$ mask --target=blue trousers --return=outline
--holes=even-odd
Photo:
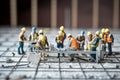
[[[91,60],[94,60],[92,61],[96,60],[96,54],[90,54],[91,58]],[[92,51],[96,51],[96,47],[92,47],[91,50]]]
[[[63,43],[57,43],[57,48],[63,48]]]
[[[18,54],[24,53],[23,46],[24,48],[24,42],[19,42],[18,50]]]
[[[107,53],[111,55],[112,53],[112,43],[108,43],[108,52],[110,53]]]

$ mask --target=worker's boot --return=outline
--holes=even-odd
[[[62,57],[65,57],[65,55],[66,54],[62,53]]]
[[[72,58],[71,57],[70,62],[74,61],[74,58]]]
[[[60,53],[59,52],[57,58],[61,57],[60,56]]]

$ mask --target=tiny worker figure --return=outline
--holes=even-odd
[[[19,35],[19,43],[18,50],[18,54],[25,54],[23,47],[24,47],[24,42],[26,39],[24,35],[26,31],[26,28],[24,26],[21,30],[20,34]]]
[[[45,50],[49,48],[49,44],[47,38],[46,34],[45,36],[43,30],[40,30],[39,33],[38,41],[39,45],[39,47],[41,50]]]
[[[80,50],[79,45],[79,44],[75,38],[70,34],[67,35],[68,39],[68,45],[70,49],[70,50],[75,51]],[[70,55],[71,58],[70,61],[74,61],[75,54],[73,53],[71,54]]]
[[[107,36],[105,32],[105,28],[102,28],[101,31],[100,37],[101,43],[102,51],[106,51],[106,48]]]
[[[36,27],[32,27],[32,31],[30,35],[28,40],[30,41],[30,45],[32,45],[36,44],[36,42],[38,38],[38,33],[36,32],[37,28]],[[31,47],[30,46],[30,51],[33,52],[33,48]]]
[[[98,48],[100,38],[99,35],[100,37],[100,32],[98,31],[96,31],[95,36],[92,40],[90,44],[91,44],[91,48],[90,51],[96,51],[97,46]],[[96,54],[92,54],[94,53],[90,54],[91,58],[91,61],[95,61],[96,59]]]
[[[84,50],[85,40],[85,34],[84,36],[85,32],[86,31],[81,31],[81,34],[78,34],[77,38],[76,38],[78,41],[80,48],[80,49]]]
[[[40,50],[45,50],[45,51],[49,49],[49,44],[47,38],[46,34],[45,36],[43,30],[40,30],[39,33],[38,41],[36,45]],[[44,54],[43,52],[39,54],[41,59],[41,60],[45,60],[45,52]]]
[[[87,32],[87,36],[88,38],[86,42],[87,49],[86,47],[86,49],[90,51],[91,47],[91,42],[93,38],[93,36],[92,32]]]
[[[64,38],[65,40],[64,36],[65,37],[63,32],[61,31],[59,31],[57,36],[56,36],[55,40],[57,44],[57,48],[63,48],[64,46]],[[57,57],[59,58],[60,57],[60,53],[59,52]],[[65,55],[66,54],[62,53],[62,56],[65,57]]]
[[[114,42],[114,38],[112,34],[111,34],[109,29],[107,29],[109,28],[105,29],[106,35],[107,33],[107,38],[108,50],[108,55],[112,55],[112,46]]]

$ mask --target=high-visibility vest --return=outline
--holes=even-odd
[[[111,34],[110,33],[107,37],[107,41],[108,43],[112,43],[113,41],[111,37],[110,38]]]
[[[24,42],[25,39],[24,34],[20,33],[19,37],[19,41],[22,42]]]
[[[30,37],[31,35],[31,40],[33,40],[37,39],[38,36],[37,33],[31,33]]]
[[[106,44],[107,39],[107,35],[105,34],[100,34],[100,39],[101,37],[102,44]]]
[[[64,36],[59,36],[58,34],[57,38],[57,42],[60,41],[62,41],[63,43],[64,39]]]
[[[72,38],[71,41],[71,47],[75,49],[79,49],[79,45],[76,39],[74,38]]]
[[[40,35],[38,41],[38,43],[39,41],[41,45],[44,49],[45,48],[47,43],[46,44],[47,40],[47,37],[44,35]]]
[[[98,42],[95,44],[91,44],[91,47],[96,47],[97,48],[99,44],[99,38],[98,37],[94,37],[96,38],[93,38],[92,43],[95,42],[95,39],[98,40]]]

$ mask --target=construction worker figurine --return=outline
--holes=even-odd
[[[39,33],[38,41],[36,45],[40,50],[45,50],[45,51],[49,49],[49,44],[47,38],[47,36],[45,36],[43,30],[40,30]],[[41,53],[39,54],[41,59],[41,60],[45,60],[45,53]]]
[[[78,41],[70,34],[67,35],[68,39],[68,45],[70,49],[70,50],[77,51],[75,50],[80,50]],[[73,61],[75,56],[75,54],[70,54],[71,59],[69,60],[72,61]]]
[[[97,46],[98,48],[100,38],[99,35],[100,37],[100,32],[98,31],[96,31],[95,36],[92,40],[91,44],[91,48],[90,51],[96,51]],[[90,54],[91,58],[91,61],[95,61],[96,59],[96,54],[92,54],[94,53]]]
[[[82,48],[84,51],[85,40],[85,34],[84,36],[85,32],[86,31],[81,31],[81,34],[78,34],[77,38],[75,38],[79,41],[78,42],[81,50]]]
[[[114,42],[114,38],[112,34],[111,34],[109,29],[107,28],[106,27],[105,31],[107,35],[107,39],[108,49],[108,55],[112,55],[112,46]]]
[[[18,54],[25,54],[23,47],[24,47],[24,42],[26,39],[24,35],[26,31],[26,28],[24,26],[21,30],[20,34],[19,35],[19,43],[18,50]]]
[[[93,38],[92,32],[87,32],[88,40],[87,39],[86,44],[87,48],[86,49],[90,51],[91,49],[91,42]]]
[[[28,40],[30,41],[30,45],[32,45],[36,44],[36,42],[38,38],[38,33],[36,31],[37,28],[36,27],[32,27],[32,31],[30,35]],[[30,49],[31,53],[33,50],[32,46]]]
[[[66,34],[64,30],[64,26],[60,26],[60,31],[59,31],[57,36],[56,36],[55,40],[57,44],[57,48],[63,48],[64,46],[64,41],[66,37]],[[59,58],[60,57],[60,53],[59,52],[57,57]],[[62,56],[65,57],[65,55],[66,54],[62,53]]]
[[[105,32],[105,28],[102,28],[101,31],[100,37],[101,43],[102,51],[106,51],[106,46],[107,36]]]
[[[38,41],[39,45],[39,47],[41,50],[45,50],[49,48],[49,44],[47,38],[46,34],[45,36],[43,30],[40,30],[39,33]]]

